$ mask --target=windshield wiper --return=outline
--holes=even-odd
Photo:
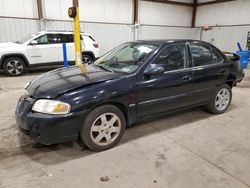
[[[113,72],[112,70],[107,68],[102,65],[92,64],[97,67],[98,67],[98,68],[106,71]]]

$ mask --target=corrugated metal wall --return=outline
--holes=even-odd
[[[250,16],[249,12],[250,4],[250,0],[238,0],[234,1],[221,3],[203,6],[198,7],[197,12],[196,25],[199,26],[208,25],[212,26],[221,25],[232,25],[249,24],[250,22]],[[206,2],[206,0],[199,0],[199,2]]]
[[[192,7],[180,6],[173,5],[169,4],[150,2],[144,1],[140,1],[139,6],[139,22],[142,24],[156,25],[169,26],[184,26],[189,27],[191,26],[192,12]]]
[[[38,32],[39,28],[39,21],[37,20],[24,19],[10,18],[0,18],[0,42],[4,42],[15,41],[19,40],[22,38],[34,33]]]
[[[209,31],[202,31],[202,39],[213,44],[217,46],[224,51],[230,51],[234,52],[238,50],[236,44],[239,41],[245,50],[247,38],[247,35],[250,30],[250,16],[249,12],[250,4],[250,0],[239,0],[235,1],[199,7],[197,11],[197,18],[196,22],[197,26],[201,26],[208,25],[212,26],[213,29]],[[199,2],[205,2],[208,0],[199,0]],[[200,32],[196,33],[199,34]]]
[[[81,22],[81,28],[83,32],[91,33],[96,40],[100,45],[101,53],[103,54],[118,45],[124,42],[129,41],[133,41],[135,36],[134,35],[134,26],[131,24],[117,24],[99,23]],[[0,32],[0,42],[16,41],[29,35],[38,32],[40,25],[38,20],[19,19],[7,18],[0,18],[0,25],[1,23]],[[140,26],[137,39],[158,39],[191,38],[195,38],[195,30],[187,27],[181,27],[159,26],[142,25]],[[73,23],[68,21],[44,21],[43,24],[44,30],[73,30]]]
[[[158,26],[142,25],[139,30],[139,39],[194,39],[195,37],[195,29],[190,28],[186,27],[176,27],[162,26]]]
[[[82,32],[90,33],[93,37],[99,44],[102,55],[103,54],[120,44],[127,41],[132,41],[134,38],[134,34],[133,25],[127,24],[117,24],[99,23],[81,22],[81,28]],[[45,23],[44,21],[44,26],[45,30],[72,30],[73,28],[73,24],[72,22],[60,21],[46,21]]]
[[[250,25],[248,26],[240,26],[220,27],[213,27],[213,29],[209,31],[202,31],[202,40],[209,42],[213,44],[219,48],[224,51],[235,52],[238,50],[237,43],[238,42],[240,42],[241,45],[244,50],[246,47],[247,35],[249,31],[250,33]]]
[[[80,7],[91,7],[87,9],[81,9],[81,20],[85,21],[81,23],[81,27],[84,32],[91,33],[98,42],[100,46],[102,54],[119,44],[126,41],[131,41],[135,39],[158,39],[183,38],[200,39],[200,28],[190,28],[192,12],[192,8],[165,4],[140,1],[139,6],[139,21],[142,25],[138,29],[137,35],[132,24],[133,10],[133,0],[91,0],[80,0]],[[238,0],[235,1],[213,5],[199,7],[197,11],[197,18],[196,22],[198,26],[207,25],[214,25],[213,30],[207,32],[203,31],[202,40],[210,42],[214,44],[223,50],[228,51],[236,51],[236,42],[240,42],[244,49],[246,41],[247,33],[250,29],[250,25],[238,26],[233,24],[250,24],[249,20],[248,7],[250,7],[250,0]],[[32,0],[0,0],[0,42],[16,41],[30,34],[35,33],[40,30],[40,21],[37,20],[36,1]],[[45,21],[42,25],[44,30],[72,30],[73,26],[66,13],[68,7],[71,6],[71,1],[65,0],[43,0],[43,5]],[[27,18],[28,19],[6,18],[8,16],[14,16]],[[216,26],[216,24],[231,24],[231,26]],[[193,0],[181,0],[184,2],[190,2]],[[204,2],[207,0],[199,0],[199,2]],[[225,10],[230,13],[225,14]],[[14,3],[16,6],[12,6]]]
[[[101,55],[123,42],[130,41],[135,39],[190,38],[194,37],[193,29],[189,28],[191,22],[192,8],[188,7],[142,1],[139,1],[139,23],[144,24],[135,31],[135,28],[133,24],[133,0],[80,0],[80,18],[83,22],[81,24],[82,31],[87,32],[92,34],[99,44],[101,51]],[[37,32],[41,27],[45,30],[72,30],[73,26],[67,14],[67,10],[71,5],[72,2],[68,0],[42,0],[43,7],[44,21],[40,25],[40,21],[33,19],[37,17],[36,8],[36,0],[0,0],[0,10],[6,6],[10,11],[13,3],[13,1],[17,5],[13,9],[13,13],[9,11],[0,11],[0,37],[0,42],[15,41],[28,35]],[[3,18],[3,16],[14,16],[23,17],[29,19]],[[180,0],[184,2],[189,2],[193,0]]]

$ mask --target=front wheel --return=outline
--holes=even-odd
[[[82,58],[83,64],[90,64],[94,62],[94,60],[90,55],[84,54],[83,53]]]
[[[223,84],[223,85],[219,87],[207,105],[207,109],[211,112],[215,114],[221,114],[225,112],[227,110],[231,103],[232,97],[232,92],[231,87],[226,84]]]
[[[125,130],[126,125],[126,121],[124,116],[122,112],[116,107],[112,105],[105,105],[95,109],[88,114],[85,120],[81,131],[80,134],[82,141],[86,144],[88,148],[94,151],[101,151],[109,149],[116,145],[120,140]]]
[[[4,61],[3,65],[3,69],[6,75],[11,76],[19,76],[23,74],[24,74],[25,70],[25,64],[23,60],[17,57],[10,57],[12,58],[8,58]]]

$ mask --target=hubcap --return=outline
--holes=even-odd
[[[16,75],[20,74],[23,70],[24,67],[23,66],[21,62],[17,60],[12,60],[8,62],[7,63],[7,71],[11,74]]]
[[[220,90],[217,95],[215,101],[215,106],[218,111],[222,111],[226,109],[229,104],[230,98],[231,97],[230,94],[229,90],[225,88],[224,88]]]
[[[92,141],[96,144],[101,146],[105,146],[110,144],[114,142],[119,135],[121,130],[121,121],[117,115],[113,113],[106,113],[101,115],[94,121],[94,122],[91,127],[91,129],[90,133]]]
[[[85,56],[83,56],[82,60],[84,64],[91,64],[92,62],[93,61],[89,58]]]

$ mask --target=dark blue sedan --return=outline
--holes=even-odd
[[[232,97],[232,87],[243,78],[243,72],[234,56],[230,59],[215,47],[210,44],[201,41],[185,40],[164,40],[159,41],[137,41],[122,44],[99,59],[93,64],[87,66],[87,74],[83,73],[76,65],[67,69],[59,69],[43,74],[26,85],[27,93],[20,97],[16,110],[16,121],[21,131],[30,135],[42,144],[48,145],[73,140],[80,138],[91,150],[100,151],[111,148],[119,142],[126,128],[139,120],[157,115],[201,105],[206,106],[209,111],[216,114],[224,113],[230,105]]]

